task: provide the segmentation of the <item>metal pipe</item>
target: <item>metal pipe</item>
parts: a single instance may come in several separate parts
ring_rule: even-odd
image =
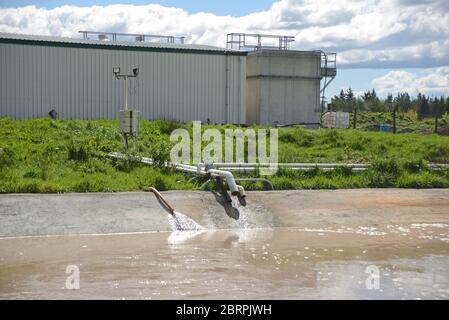
[[[210,169],[206,172],[213,175],[217,175],[222,177],[226,179],[228,185],[232,195],[234,195],[234,196],[239,194],[239,191],[236,183],[234,179],[233,174],[229,171],[213,169]]]
[[[154,193],[155,195],[159,200],[169,211],[173,216],[175,212],[175,210],[174,209],[159,192],[158,190],[150,186],[149,191]]]
[[[343,167],[362,168],[369,167],[371,164],[343,163],[278,163],[277,166],[280,167],[338,167]],[[214,163],[214,167],[225,167],[229,168],[236,167],[266,167],[273,166],[276,164],[270,163]],[[200,164],[203,165],[205,164]]]
[[[125,85],[124,83],[124,98],[125,104],[124,108],[126,112],[128,109],[128,78],[126,75],[124,78]]]
[[[278,163],[277,167],[283,167],[295,170],[299,170],[312,169],[316,167],[323,169],[333,169],[337,167],[347,167],[356,170],[366,170],[372,165],[368,163]],[[258,168],[263,168],[275,165],[271,163],[214,163],[214,167],[220,170],[228,170],[243,169],[254,170]],[[172,164],[166,163],[166,166],[173,166],[196,172],[199,170],[205,174],[205,164],[201,163],[197,166],[194,166],[182,164]],[[449,164],[430,163],[426,165],[431,169],[449,168]],[[112,157],[126,159],[126,156],[120,153],[113,152],[109,154]],[[153,160],[149,158],[141,157],[139,159],[142,163],[153,164]]]
[[[176,163],[174,164],[166,162],[164,165],[167,167],[173,167],[176,169],[186,172],[196,174],[205,175],[209,174],[213,177],[219,176],[226,179],[228,185],[232,195],[238,195],[239,191],[236,183],[234,179],[233,174],[229,171],[214,169],[205,170],[202,165],[196,167],[194,166]],[[116,152],[112,152],[108,155],[115,158],[123,159],[127,159],[126,155]],[[143,157],[138,157],[137,160],[143,163],[152,165],[154,163],[152,159]]]
[[[233,172],[241,172],[239,173],[253,172],[259,169],[258,167],[220,167],[221,170],[225,170]],[[308,171],[308,170],[312,170],[316,167],[292,167],[287,169],[295,171],[301,170]],[[324,171],[334,170],[337,168],[335,167],[325,167],[321,168],[318,168]],[[351,170],[356,171],[363,171],[369,169],[367,168],[361,168],[353,167],[355,168],[350,168]]]
[[[167,162],[163,165],[167,167],[174,167],[175,169],[190,173],[200,175],[209,175],[214,178],[218,176],[225,179],[233,196],[235,196],[242,192],[237,184],[231,171],[242,172],[253,172],[262,167],[263,168],[275,165],[268,163],[214,163],[215,169],[210,169],[206,170],[204,162],[195,166],[177,163],[174,164]],[[280,163],[276,166],[287,168],[291,170],[313,170],[314,168],[318,168],[322,170],[333,170],[340,167],[350,168],[355,171],[360,171],[367,170],[372,164],[355,164],[351,163],[347,164],[341,163]],[[427,164],[428,168],[433,169],[441,169],[448,168],[449,164]],[[138,157],[138,161],[150,165],[154,164],[152,158]],[[109,156],[122,159],[127,159],[126,155],[116,152],[111,152]]]
[[[225,179],[226,179],[228,185],[232,195],[236,195],[239,193],[236,182],[235,181],[233,175],[230,171],[221,170],[217,169],[210,169],[206,171],[201,165],[197,167],[192,166],[183,164],[174,164],[173,166],[179,170],[186,171],[186,172],[195,173],[203,175],[209,174],[213,177],[219,176]]]
[[[246,194],[244,188],[242,186],[238,185],[238,194],[240,197],[245,198],[246,196]]]

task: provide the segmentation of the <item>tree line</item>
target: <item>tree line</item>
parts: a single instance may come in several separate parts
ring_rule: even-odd
[[[352,89],[350,87],[347,91],[341,90],[340,94],[333,97],[328,105],[328,111],[343,111],[348,112],[361,111],[384,112],[408,112],[410,109],[416,111],[419,119],[430,117],[439,117],[446,112],[449,113],[449,97],[429,97],[419,93],[416,97],[412,98],[407,92],[398,93],[394,98],[392,94],[390,94],[384,99],[378,97],[375,90],[367,91],[360,97],[356,97]]]

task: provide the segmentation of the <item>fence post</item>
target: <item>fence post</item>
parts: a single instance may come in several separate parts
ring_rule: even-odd
[[[396,134],[396,106],[393,106],[393,134]]]
[[[439,115],[435,114],[435,120],[434,129],[434,133],[437,134],[438,132],[438,116]]]

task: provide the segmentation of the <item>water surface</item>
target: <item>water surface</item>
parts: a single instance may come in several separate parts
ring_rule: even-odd
[[[379,227],[367,226],[344,226],[320,228],[261,228],[210,230],[200,228],[184,231],[26,237],[0,238],[0,297],[4,299],[88,299],[311,299],[449,299],[449,226],[445,224],[402,224]],[[70,290],[66,288],[66,269],[68,265],[76,265],[80,271],[80,290]],[[374,267],[379,270],[378,286],[367,285],[372,279],[367,271]]]

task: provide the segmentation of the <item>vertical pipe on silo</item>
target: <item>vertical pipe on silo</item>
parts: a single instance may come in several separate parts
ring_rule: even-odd
[[[229,110],[229,77],[228,73],[229,69],[228,63],[229,65],[228,58],[228,54],[225,54],[225,123],[227,124],[229,120],[229,114],[228,116]]]

